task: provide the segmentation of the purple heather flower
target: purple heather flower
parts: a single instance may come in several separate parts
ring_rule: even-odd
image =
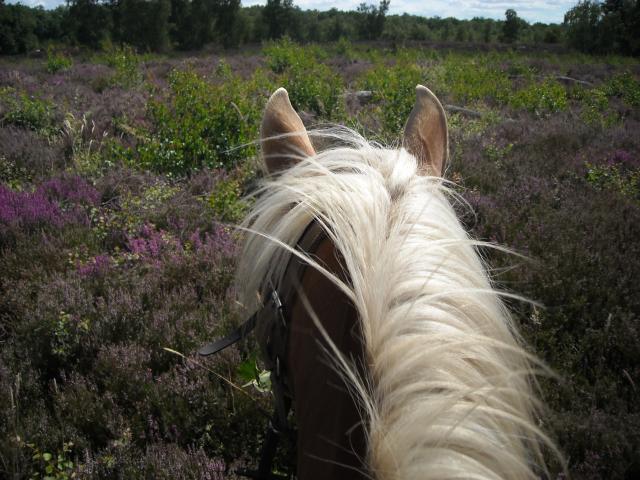
[[[69,220],[68,216],[64,215],[57,204],[40,191],[30,192],[17,192],[12,190],[3,184],[0,184],[0,223],[15,226],[32,226],[40,224],[49,224],[59,228]]]
[[[111,259],[108,255],[102,254],[96,256],[90,260],[86,263],[78,265],[78,273],[82,276],[88,276],[99,275],[104,273],[108,270],[112,263]]]
[[[147,224],[141,228],[139,236],[127,238],[127,246],[131,252],[147,259],[158,259],[163,252],[167,250],[175,250],[182,251],[182,246],[179,241],[168,236],[166,232],[157,230],[153,225]]]
[[[200,230],[198,227],[194,232],[189,238],[189,240],[193,246],[195,251],[199,251],[202,247],[203,245],[202,241],[200,237]]]
[[[38,187],[37,191],[41,192],[51,198],[58,201],[79,204],[84,204],[92,206],[98,206],[100,199],[100,194],[96,189],[79,176],[71,175],[64,175],[59,177],[51,179],[43,183]]]
[[[475,211],[481,210],[485,210],[489,211],[497,208],[496,201],[495,203],[494,199],[486,195],[476,192],[469,192],[464,195],[466,199]]]
[[[613,154],[608,157],[606,162],[608,166],[620,166],[629,169],[640,169],[640,157],[632,154],[625,150],[616,150]]]

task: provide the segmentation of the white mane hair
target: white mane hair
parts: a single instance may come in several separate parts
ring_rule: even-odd
[[[293,248],[311,221],[321,222],[342,257],[350,284],[323,270],[356,306],[366,353],[367,378],[360,378],[351,364],[333,348],[334,360],[361,410],[368,443],[366,467],[374,479],[533,479],[546,472],[541,445],[556,449],[535,423],[540,405],[536,398],[534,373],[541,365],[523,349],[511,317],[492,286],[476,248],[481,243],[470,239],[458,220],[450,201],[455,196],[442,178],[419,175],[417,159],[404,149],[386,149],[369,143],[352,130],[334,130],[310,133],[315,139],[335,138],[339,145],[312,156],[299,158],[299,162],[280,174],[266,177],[255,194],[255,204],[243,224],[248,231],[236,280],[244,303],[250,310],[257,307],[257,294],[267,279],[280,279]],[[323,269],[310,257],[305,257],[314,268]]]

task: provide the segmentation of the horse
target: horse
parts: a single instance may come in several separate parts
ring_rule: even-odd
[[[254,204],[240,227],[246,232],[236,278],[241,303],[248,312],[264,312],[269,304],[276,315],[253,316],[267,364],[272,370],[276,400],[292,405],[297,427],[297,478],[304,480],[329,479],[533,479],[548,474],[543,449],[557,450],[538,424],[541,406],[535,380],[542,364],[527,351],[502,297],[512,295],[495,289],[477,249],[492,245],[471,239],[456,216],[454,204],[460,200],[443,176],[448,159],[449,139],[446,114],[437,96],[420,84],[398,148],[384,148],[343,127],[308,132],[290,103],[287,91],[280,87],[267,102],[260,130],[260,143],[266,174],[252,196]]]

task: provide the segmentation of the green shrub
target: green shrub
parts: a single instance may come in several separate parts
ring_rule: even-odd
[[[47,72],[52,74],[69,69],[73,64],[72,59],[68,57],[61,52],[54,50],[51,46],[47,50],[47,57],[46,68]]]
[[[580,103],[582,107],[581,116],[584,122],[590,125],[599,125],[603,127],[611,127],[619,117],[609,109],[610,105],[608,95],[604,88],[589,88],[579,87],[574,89],[571,96]]]
[[[216,218],[233,223],[241,220],[246,210],[246,205],[241,200],[242,193],[239,182],[234,179],[230,178],[219,180],[214,191],[209,194],[207,198],[207,203],[212,210]]]
[[[33,472],[30,477],[31,480],[43,479],[44,480],[69,480],[76,477],[74,470],[74,464],[70,459],[70,455],[73,442],[64,442],[61,450],[54,454],[42,451],[35,444],[29,443],[25,444],[33,453],[32,457],[33,463]]]
[[[300,56],[302,47],[296,44],[288,37],[284,37],[280,40],[268,43],[263,47],[263,52],[268,66],[275,74],[280,74],[297,62]]]
[[[380,103],[380,114],[382,122],[383,130],[389,138],[396,138],[401,131],[415,102],[415,86],[424,82],[423,70],[414,63],[401,61],[391,67],[383,63],[378,64],[365,74],[361,84],[362,88],[373,91],[374,101]]]
[[[3,154],[0,154],[0,181],[5,183],[13,190],[20,190],[21,183],[31,180],[33,173],[23,166],[15,164],[17,163]]]
[[[511,143],[503,147],[492,144],[486,146],[483,152],[486,158],[500,167],[502,161],[505,157],[509,155],[512,150],[514,145]]]
[[[540,115],[566,110],[568,103],[567,94],[565,88],[555,80],[547,79],[540,83],[535,83],[515,93],[509,102],[512,107],[518,109],[525,109],[533,113]]]
[[[1,125],[13,125],[33,130],[37,132],[48,136],[55,134],[57,130],[54,127],[54,107],[52,103],[46,100],[36,98],[23,92],[18,93],[16,90],[10,87],[0,88],[0,105],[4,105],[6,112],[0,121]]]
[[[141,229],[147,223],[153,223],[158,221],[163,207],[176,196],[179,191],[177,187],[160,180],[155,183],[141,188],[139,193],[135,194],[127,190],[120,193],[118,201],[118,208],[108,210],[95,208],[91,210],[92,231],[99,240],[104,240],[114,232],[121,232],[127,235],[133,234]]]
[[[115,69],[115,73],[109,78],[105,80],[108,86],[119,86],[123,88],[131,88],[141,83],[142,79],[142,75],[139,69],[139,65],[142,59],[130,45],[119,46],[107,45],[105,48],[105,52],[97,57],[96,61],[107,65]]]
[[[321,62],[327,60],[327,55],[326,50],[316,45],[301,45],[293,41],[286,36],[279,40],[270,42],[265,45],[263,49],[263,53],[267,64],[272,71],[277,74],[283,73],[291,67],[297,64],[311,65],[316,61]]]
[[[350,40],[343,36],[341,36],[335,46],[335,50],[337,54],[349,59],[353,59],[356,55],[352,44]]]
[[[616,96],[622,98],[623,101],[630,106],[635,107],[640,106],[640,81],[634,78],[628,71],[622,74],[613,76],[611,79],[606,82],[603,88],[604,92],[609,96]]]
[[[205,167],[212,168],[229,167],[255,153],[255,146],[252,142],[256,140],[261,112],[266,100],[268,85],[259,71],[252,81],[244,82],[234,76],[224,66],[217,71],[223,76],[223,84],[215,85],[193,71],[175,71],[170,75],[169,84],[170,96],[164,99],[154,98],[148,103],[148,115],[153,126],[146,140],[137,149],[137,160],[143,168],[176,175],[184,175]]]
[[[618,165],[599,165],[586,162],[587,172],[586,178],[588,183],[599,189],[613,190],[631,198],[636,198],[640,197],[640,169],[628,170]]]
[[[506,73],[499,69],[497,60],[488,55],[484,58],[468,58],[457,55],[449,55],[442,63],[443,70],[442,83],[442,88],[451,95],[456,102],[467,104],[479,101],[491,101],[501,104],[505,103],[511,91],[511,82]]]
[[[272,71],[277,74],[277,83],[287,89],[292,103],[296,109],[308,111],[328,119],[336,120],[341,117],[343,106],[341,94],[344,88],[342,80],[333,70],[322,62],[325,56],[324,51],[315,46],[300,46],[286,38],[269,44],[264,48],[267,63]]]

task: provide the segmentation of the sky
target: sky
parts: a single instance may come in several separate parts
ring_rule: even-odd
[[[501,0],[454,0],[450,1],[440,0],[391,0],[390,13],[395,14],[407,13],[429,17],[438,16],[443,17],[455,17],[461,19],[469,19],[475,17],[482,17],[498,19],[504,19],[504,12],[510,8],[514,9],[520,17],[531,23],[539,22],[548,23],[561,23],[566,12],[577,3],[577,0],[513,0],[509,1]],[[294,4],[303,9],[327,10],[333,8],[341,10],[355,10],[363,0],[333,0],[326,1],[312,0],[294,0]],[[64,4],[64,0],[20,0],[20,3],[31,6],[41,5],[45,8],[54,8],[59,5]],[[266,0],[242,0],[242,5],[247,6],[266,3]],[[378,0],[364,0],[367,3],[377,4]],[[8,3],[19,3],[15,0],[8,0]]]

